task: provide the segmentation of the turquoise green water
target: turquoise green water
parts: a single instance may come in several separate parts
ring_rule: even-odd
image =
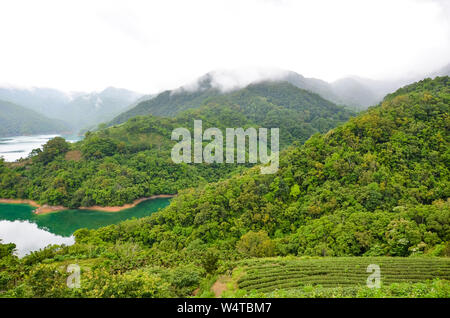
[[[72,235],[75,230],[82,228],[95,229],[104,226],[117,223],[124,220],[134,218],[139,218],[150,215],[155,212],[169,205],[170,199],[164,198],[159,198],[141,202],[135,207],[117,212],[105,212],[86,210],[66,210],[58,212],[39,215],[32,213],[35,208],[28,205],[18,204],[4,204],[0,203],[0,221],[27,221],[36,224],[39,228],[54,234],[66,237]]]

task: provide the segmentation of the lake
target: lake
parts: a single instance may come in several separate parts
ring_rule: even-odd
[[[27,136],[5,137],[0,138],[0,157],[3,157],[6,161],[10,162],[15,161],[18,159],[27,157],[32,150],[37,148],[41,148],[47,141],[55,137],[61,135],[33,135],[31,136]],[[73,135],[71,136],[61,136],[69,142],[75,142],[80,140],[83,138],[80,136]]]
[[[34,207],[24,204],[8,204],[0,203],[0,238],[3,243],[15,243],[17,246],[17,254],[20,258],[32,251],[36,251],[50,244],[62,244],[69,245],[74,243],[73,233],[78,229],[83,228],[94,229],[111,224],[114,224],[127,219],[145,217],[165,207],[170,203],[170,199],[166,198],[158,198],[144,201],[134,207],[118,212],[104,212],[88,210],[66,210],[58,212],[37,215],[33,213]]]

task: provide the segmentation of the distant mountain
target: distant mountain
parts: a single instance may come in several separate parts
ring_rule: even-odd
[[[91,126],[95,126],[100,123],[108,121],[125,109],[133,102],[140,97],[140,94],[124,89],[109,87],[99,93],[95,92],[78,96],[72,100],[64,107],[66,110],[62,119],[66,117],[72,118],[71,122],[78,128],[82,128]]]
[[[143,95],[137,99],[132,103],[126,107],[123,111],[126,111],[133,108],[139,104],[140,103],[151,99],[155,97],[157,95],[153,94],[147,94]]]
[[[20,105],[38,112],[50,117],[57,118],[65,110],[60,106],[65,105],[71,101],[71,96],[63,92],[54,89],[46,88],[30,88],[30,89],[10,87],[0,87],[0,99]]]
[[[353,106],[358,109],[364,109],[380,102],[385,95],[395,91],[401,87],[424,79],[425,78],[434,78],[438,76],[450,76],[450,64],[447,65],[435,71],[427,73],[414,75],[392,80],[375,80],[353,76],[343,78],[331,83],[331,89],[334,94],[329,99],[337,103],[342,103],[346,105]]]
[[[416,79],[409,79],[402,81],[378,81],[355,76],[351,76],[342,78],[330,83],[319,79],[311,78],[307,78],[295,72],[289,72],[281,78],[300,88],[314,92],[331,101],[337,104],[349,106],[355,109],[361,110],[379,103],[386,94],[391,92],[408,83],[414,82]]]
[[[289,71],[278,80],[284,80],[299,88],[307,90],[316,93],[320,95],[324,98],[339,104],[348,104],[343,101],[333,90],[332,86],[327,82],[319,79],[313,78],[307,78],[295,72]]]
[[[353,106],[360,109],[366,108],[368,106],[377,104],[383,97],[387,93],[394,90],[393,88],[387,87],[383,89],[381,88],[382,84],[376,81],[355,77],[346,77],[331,83],[331,88],[335,95],[338,96],[338,100],[350,106]]]
[[[6,101],[0,100],[0,137],[15,136],[21,135],[44,134],[59,133],[68,131],[69,129],[67,124],[59,120],[52,119],[24,107]]]
[[[107,88],[101,92],[86,93],[82,92],[77,92],[68,94],[54,89],[42,88],[34,88],[28,89],[5,87],[0,87],[0,99],[21,105],[27,108],[38,112],[50,118],[63,120],[71,124],[71,129],[75,131],[88,126],[94,126],[101,122],[108,121],[125,109],[142,95],[128,90],[111,87]]]

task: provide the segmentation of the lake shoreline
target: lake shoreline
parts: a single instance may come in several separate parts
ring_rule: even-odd
[[[163,194],[159,194],[148,197],[140,198],[135,200],[131,203],[120,206],[98,206],[82,207],[76,208],[82,210],[90,210],[104,212],[117,212],[134,207],[140,203],[144,201],[160,198],[171,198],[177,195]],[[39,204],[35,201],[27,199],[6,199],[0,198],[0,203],[15,204],[27,204],[37,208],[32,212],[38,215],[66,210],[70,210],[70,208],[59,205],[60,206],[51,206],[46,204],[42,205]]]

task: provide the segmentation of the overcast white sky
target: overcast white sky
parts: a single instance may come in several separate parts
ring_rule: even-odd
[[[69,1],[1,0],[0,5],[0,83],[24,86],[52,87],[68,91],[79,90],[100,90],[108,86],[124,87],[146,93],[178,87],[211,70],[247,67],[279,68],[292,70],[309,77],[315,77],[330,81],[351,74],[372,78],[401,77],[408,74],[434,70],[450,62],[450,0],[318,0],[310,1],[266,0],[134,1]]]

